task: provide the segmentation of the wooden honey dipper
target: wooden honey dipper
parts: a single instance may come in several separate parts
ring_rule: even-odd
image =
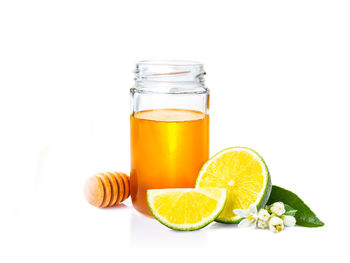
[[[84,194],[87,201],[92,205],[98,207],[110,207],[118,204],[122,202],[127,199],[130,195],[130,182],[129,178],[125,173],[117,172],[103,172],[95,175],[89,178],[86,182],[84,188]]]

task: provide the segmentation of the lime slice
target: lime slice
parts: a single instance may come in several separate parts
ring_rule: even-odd
[[[263,159],[254,151],[248,148],[242,147],[232,147],[224,150],[216,154],[205,163],[199,173],[196,183],[196,188],[209,187],[227,188],[227,199],[226,204],[222,212],[215,220],[223,223],[238,223],[242,218],[238,217],[233,211],[235,209],[248,209],[249,206],[254,203],[258,209],[265,205],[269,197],[271,190],[271,181],[268,169]]]
[[[159,222],[172,229],[179,230],[196,230],[202,228],[214,220],[220,213],[225,205],[226,197],[226,189],[212,188],[190,189],[192,188],[183,188],[181,189],[155,189],[147,191],[147,200],[149,208],[153,215]]]

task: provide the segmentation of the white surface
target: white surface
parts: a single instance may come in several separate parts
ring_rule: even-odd
[[[143,261],[164,262],[191,259],[224,259],[230,262],[306,262],[345,261],[349,259],[345,244],[349,234],[349,130],[350,10],[348,1],[76,1],[5,1],[0,1],[0,155],[1,165],[0,218],[1,262],[126,262]],[[135,62],[143,59],[182,59],[203,61],[207,71],[207,83],[211,90],[211,154],[229,146],[250,146],[263,156],[271,172],[273,183],[291,189],[301,196],[327,225],[322,228],[292,228],[278,235],[265,231],[241,229],[228,225],[213,224],[201,231],[186,233],[173,232],[151,219],[143,217],[133,210],[129,202],[123,208],[102,210],[91,207],[83,200],[82,187],[85,179],[96,171],[113,170],[129,171],[129,89],[133,83],[132,71]]]

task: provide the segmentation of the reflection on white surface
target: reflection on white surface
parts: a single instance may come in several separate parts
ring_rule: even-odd
[[[200,247],[202,249],[207,247],[208,242],[206,229],[203,229],[195,231],[176,231],[168,228],[163,225],[156,220],[149,217],[143,215],[133,210],[130,221],[130,247],[133,248],[138,248],[138,249],[152,246],[163,247],[163,248],[168,247],[179,247],[187,249]]]

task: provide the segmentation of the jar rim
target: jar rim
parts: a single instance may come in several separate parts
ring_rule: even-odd
[[[142,60],[135,63],[138,65],[154,65],[171,66],[203,66],[203,63],[195,61],[183,60]]]
[[[164,81],[183,82],[203,82],[204,80],[203,76],[206,74],[204,70],[204,65],[201,63],[193,61],[179,60],[144,60],[136,63],[136,67],[134,71],[135,75],[135,81],[156,81],[160,82]]]
[[[144,60],[137,63],[134,73],[135,73],[135,85],[133,90],[145,92],[169,93],[190,93],[204,92],[208,91],[205,87],[204,80],[205,73],[203,64],[195,61],[177,60]]]

